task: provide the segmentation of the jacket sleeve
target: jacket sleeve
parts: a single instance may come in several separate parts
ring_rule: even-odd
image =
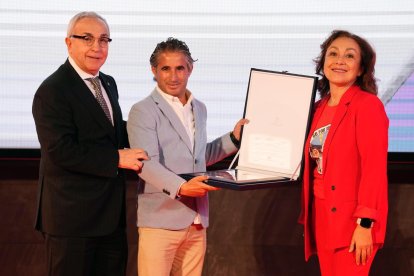
[[[361,175],[358,190],[358,204],[353,217],[365,217],[377,220],[381,209],[387,209],[387,162],[388,140],[388,128],[389,122],[382,102],[376,97],[366,97],[362,102],[356,116],[356,136],[358,151],[360,156],[361,168]]]
[[[231,140],[230,136],[230,132],[216,139],[209,143],[207,143],[206,150],[206,165],[209,166],[224,159],[225,158],[238,150]]]
[[[144,161],[144,166],[140,174],[141,178],[155,186],[158,190],[167,194],[170,198],[175,199],[182,183],[187,181],[168,169],[160,163],[160,155],[157,132],[155,115],[148,106],[149,102],[141,102],[134,105],[131,109],[128,118],[127,128],[130,146],[134,148],[142,148],[147,151],[150,160]]]
[[[80,117],[74,113],[80,111],[74,107],[74,103],[69,101],[64,97],[65,92],[63,88],[56,85],[42,84],[36,92],[33,103],[32,110],[38,136],[42,149],[42,158],[47,158],[53,165],[69,171],[90,175],[106,177],[116,177],[118,169],[119,156],[117,148],[109,143],[105,138],[101,140],[91,138],[89,142],[81,142],[78,135],[80,131],[79,127],[76,122],[75,117]]]

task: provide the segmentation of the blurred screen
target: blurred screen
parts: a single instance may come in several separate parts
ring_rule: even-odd
[[[319,53],[321,44],[333,29],[346,29],[368,39],[377,52],[376,76],[379,82],[379,96],[384,103],[390,120],[389,152],[414,152],[414,5],[414,1],[393,0],[359,1],[296,1],[276,1],[272,0],[254,1],[193,1],[185,0],[172,2],[164,0],[150,1],[114,1],[80,1],[22,0],[18,1],[1,1],[0,6],[0,129],[0,149],[28,149],[39,148],[31,108],[34,93],[42,81],[59,67],[68,58],[64,41],[67,25],[71,17],[79,11],[95,10],[109,22],[112,40],[108,58],[101,71],[111,75],[116,79],[120,96],[120,101],[125,121],[132,105],[147,96],[155,86],[150,69],[149,58],[157,43],[171,36],[184,40],[190,48],[193,58],[197,59],[188,87],[194,96],[206,104],[208,111],[208,139],[210,140],[231,130],[243,113],[250,68],[254,68],[308,75],[315,75],[313,60]]]

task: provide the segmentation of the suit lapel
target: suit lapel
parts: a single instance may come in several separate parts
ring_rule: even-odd
[[[330,145],[332,141],[335,136],[335,134],[343,119],[348,111],[349,105],[351,101],[357,90],[357,86],[352,86],[352,87],[348,89],[342,97],[336,111],[327,137],[323,147],[323,166],[324,170],[325,170],[327,163],[327,158],[329,151]],[[325,106],[328,101],[328,99],[326,99],[325,104]]]
[[[112,111],[113,115],[114,125],[116,125],[118,123],[119,119],[117,115],[121,113],[121,110],[118,103],[118,98],[114,91],[112,91],[116,88],[112,87],[112,86],[109,80],[104,75],[100,74],[99,77],[104,88],[106,92],[111,103]],[[109,124],[111,123],[108,120]]]
[[[192,104],[195,124],[195,128],[194,147],[194,153],[197,157],[199,152],[201,145],[205,145],[202,142],[202,138],[203,128],[206,127],[202,125],[202,118],[199,116],[202,114],[200,110],[200,106],[197,100],[193,99]]]
[[[167,120],[169,120],[173,128],[181,138],[182,140],[191,152],[193,152],[193,149],[192,149],[190,140],[186,131],[182,123],[174,111],[171,107],[166,101],[158,92],[155,88],[151,94],[151,96],[157,105],[158,107],[165,116]]]
[[[309,133],[312,134],[316,129],[317,124],[320,118],[327,103],[327,99],[326,98],[322,100],[321,100],[316,107],[311,126],[310,131]],[[310,139],[309,140],[310,142]]]
[[[110,121],[109,120],[105,120],[108,122],[108,126],[115,129],[117,132],[120,130],[119,126],[123,125],[122,118],[122,112],[118,102],[118,96],[116,90],[116,88],[114,87],[106,76],[100,73],[99,77],[111,103],[113,118],[114,125],[112,126]],[[117,133],[116,137],[119,137],[119,133]]]
[[[116,142],[115,130],[111,123],[107,118],[101,107],[85,83],[72,67],[68,61],[65,64],[68,70],[72,76],[72,81],[70,82],[71,86],[71,91],[72,89],[74,95],[79,98],[79,103],[85,106],[85,109],[90,113],[92,117],[96,119],[96,122],[104,128],[107,129],[112,139]],[[112,93],[108,92],[108,96]],[[112,99],[111,102],[112,105]]]

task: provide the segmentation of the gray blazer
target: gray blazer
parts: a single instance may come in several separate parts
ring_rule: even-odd
[[[202,172],[206,170],[206,166],[210,165],[234,153],[237,149],[231,141],[229,133],[207,144],[206,125],[207,113],[205,105],[194,98],[192,102],[195,124],[194,150],[193,150],[187,133],[182,123],[174,111],[155,88],[150,96],[133,105],[129,114],[127,129],[131,148],[142,148],[146,150],[151,160],[144,162],[138,186],[138,199],[137,226],[175,230],[183,229],[192,224],[196,215],[195,211],[188,207],[176,196],[180,186],[185,180],[176,174],[194,172]],[[196,198],[197,206],[203,227],[208,227],[208,195]]]

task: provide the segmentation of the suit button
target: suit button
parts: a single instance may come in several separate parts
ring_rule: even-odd
[[[335,190],[336,188],[333,184],[331,187],[331,190]]]
[[[336,207],[334,207],[330,210],[333,212],[336,212],[337,211]]]
[[[197,158],[196,160],[195,158],[194,163],[197,164],[198,162]]]

